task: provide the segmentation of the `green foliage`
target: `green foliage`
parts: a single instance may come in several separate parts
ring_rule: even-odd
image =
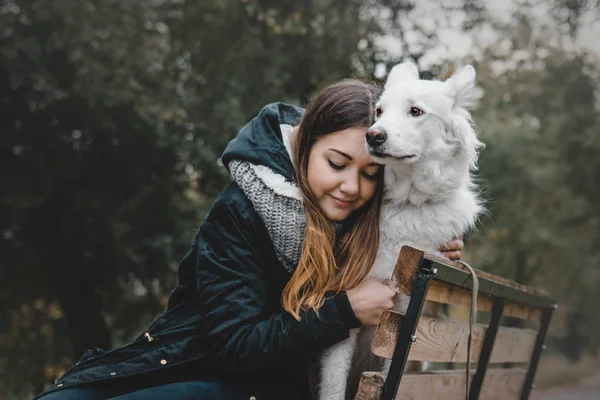
[[[600,122],[596,97],[599,92],[597,61],[588,55],[568,52],[549,45],[532,31],[525,18],[505,36],[504,40],[484,51],[477,68],[484,94],[475,116],[483,141],[489,145],[482,153],[479,165],[489,200],[490,218],[483,221],[482,228],[473,239],[475,264],[521,283],[544,288],[554,295],[562,307],[559,313],[566,324],[555,323],[553,333],[556,345],[575,358],[580,354],[582,344],[597,348],[598,329],[595,306],[600,298],[595,288],[599,284],[600,272],[598,268],[598,209],[596,205],[600,192],[595,183],[599,174],[600,153],[597,131]]]
[[[196,217],[184,191],[190,186],[177,153],[178,138],[167,138],[160,126],[160,111],[166,108],[158,76],[151,61],[167,55],[154,35],[143,27],[141,18],[131,20],[131,15],[144,15],[143,7],[127,2],[62,2],[9,2],[0,13],[2,32],[0,40],[0,98],[1,108],[0,130],[1,242],[2,320],[12,322],[1,327],[3,353],[7,354],[0,363],[4,382],[20,382],[14,377],[29,376],[37,391],[86,348],[111,346],[111,335],[107,319],[114,310],[130,315],[124,329],[130,333],[141,320],[148,320],[160,310],[160,302],[152,297],[162,296],[175,281],[165,268],[175,255],[184,251],[181,243],[173,241],[171,233],[189,231]],[[152,278],[157,283],[156,288],[148,288],[147,293],[134,299],[123,289],[135,282],[145,284]]]

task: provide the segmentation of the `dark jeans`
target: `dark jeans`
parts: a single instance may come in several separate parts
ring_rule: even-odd
[[[219,382],[203,381],[190,381],[188,382],[179,382],[160,385],[130,392],[123,392],[123,389],[114,388],[106,389],[98,387],[91,387],[69,388],[51,393],[40,398],[39,400],[105,400],[109,399],[118,400],[162,400],[166,399],[183,400],[212,400],[216,399],[229,400],[233,400],[239,398],[234,392],[224,384]]]

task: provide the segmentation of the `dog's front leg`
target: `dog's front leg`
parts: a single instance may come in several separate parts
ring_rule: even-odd
[[[347,381],[349,374],[357,337],[358,329],[354,329],[350,331],[349,338],[332,346],[325,351],[322,357],[322,363],[321,376],[319,388],[319,400],[344,400],[347,386]]]

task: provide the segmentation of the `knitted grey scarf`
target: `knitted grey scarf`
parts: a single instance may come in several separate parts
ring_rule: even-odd
[[[277,258],[290,273],[294,272],[299,262],[302,252],[306,228],[306,214],[300,189],[292,182],[263,165],[256,165],[246,161],[232,160],[228,165],[231,176],[251,202],[265,225],[276,252]],[[280,128],[284,145],[291,159],[291,148],[290,139],[294,129],[291,125],[281,124]],[[334,222],[334,228],[337,239],[343,231],[343,223]]]
[[[299,188],[292,183],[285,181],[283,177],[263,166],[258,166],[244,161],[234,160],[229,163],[229,170],[234,180],[253,204],[254,208],[266,226],[270,239],[274,246],[278,259],[289,272],[293,273],[300,259],[303,246],[306,224],[306,215]]]

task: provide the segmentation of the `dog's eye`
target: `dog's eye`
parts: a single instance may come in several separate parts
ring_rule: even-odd
[[[411,107],[410,112],[411,115],[415,117],[417,117],[423,114],[424,113],[423,110],[420,109],[416,107]]]
[[[382,111],[381,107],[377,106],[375,110],[376,117],[379,118],[381,116],[382,112]]]

